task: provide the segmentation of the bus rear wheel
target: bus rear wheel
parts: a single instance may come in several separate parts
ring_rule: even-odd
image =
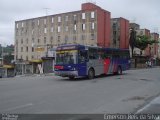
[[[88,73],[88,77],[89,79],[93,79],[95,75],[95,73],[93,69],[89,69]]]
[[[69,78],[70,80],[74,80],[76,78],[74,76],[70,76]]]

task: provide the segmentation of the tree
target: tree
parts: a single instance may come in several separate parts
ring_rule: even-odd
[[[129,42],[131,48],[132,54],[132,59],[133,57],[133,51],[135,46],[136,36],[136,30],[135,32],[134,28],[132,28],[130,33],[130,37]]]
[[[147,36],[143,35],[139,35],[136,37],[135,44],[134,43],[135,47],[139,48],[142,52],[144,50],[149,46],[147,45],[152,45],[153,43],[157,43],[159,42],[155,40],[151,40],[151,38]]]

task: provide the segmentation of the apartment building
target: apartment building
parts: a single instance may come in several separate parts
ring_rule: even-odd
[[[158,43],[153,43],[155,44],[151,45],[150,44],[151,55],[152,57],[157,58],[158,56],[158,48],[159,50],[158,46],[159,48]],[[156,40],[158,42],[159,40],[159,34],[157,33],[151,33],[151,38],[152,40]]]
[[[121,17],[119,18],[112,18],[111,21],[111,42],[110,47],[115,48],[121,48],[128,49],[129,47],[129,21],[126,19]]]
[[[130,29],[139,30],[140,29],[140,25],[136,23],[130,23],[129,25]]]
[[[58,14],[47,16],[30,19],[17,21],[15,23],[15,60],[16,60],[20,59],[25,61],[38,60],[42,58],[48,50],[50,48],[56,47],[60,45],[67,44],[79,44],[96,46],[100,46],[109,47],[110,45],[110,21],[110,12],[107,11],[96,5],[92,3],[85,3],[81,5],[81,10],[77,11],[70,12]]]
[[[139,50],[141,49],[135,48],[134,50],[134,54],[138,55],[149,56],[151,55],[151,51],[150,46],[149,44],[148,47],[143,51]],[[144,35],[150,37],[151,36],[150,31],[149,29],[137,29],[136,31],[136,35]],[[141,54],[141,52],[142,52],[142,53]]]

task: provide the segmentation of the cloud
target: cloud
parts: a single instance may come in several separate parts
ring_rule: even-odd
[[[47,15],[46,14],[46,12],[44,8],[49,8],[47,12],[48,12],[48,15],[62,13],[73,11],[76,11],[81,9],[81,4],[91,0],[60,0],[56,1],[50,0],[0,0],[0,41],[4,41],[7,43],[14,43],[14,26],[15,21],[32,18],[38,17]],[[115,0],[92,0],[92,3],[96,1],[96,4],[106,10],[111,12],[111,17],[123,17],[131,21],[133,21],[141,25],[141,28],[147,28],[153,31],[155,27],[156,28],[160,28],[159,24],[160,18],[159,14],[160,10],[159,6],[160,4],[160,0],[118,0],[120,1]]]

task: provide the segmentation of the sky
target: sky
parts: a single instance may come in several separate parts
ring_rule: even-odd
[[[138,23],[142,29],[145,28],[149,29],[151,32],[155,32],[159,33],[160,29],[160,0],[0,0],[0,44],[4,45],[4,46],[12,44],[14,44],[14,33],[15,21],[23,20],[25,19],[34,18],[47,15],[51,15],[56,14],[68,12],[80,10],[81,8],[81,4],[87,2],[92,2],[104,9],[110,12],[111,12],[111,18],[113,18],[122,17],[127,19],[132,22]],[[46,10],[45,8],[47,8],[47,12]]]

